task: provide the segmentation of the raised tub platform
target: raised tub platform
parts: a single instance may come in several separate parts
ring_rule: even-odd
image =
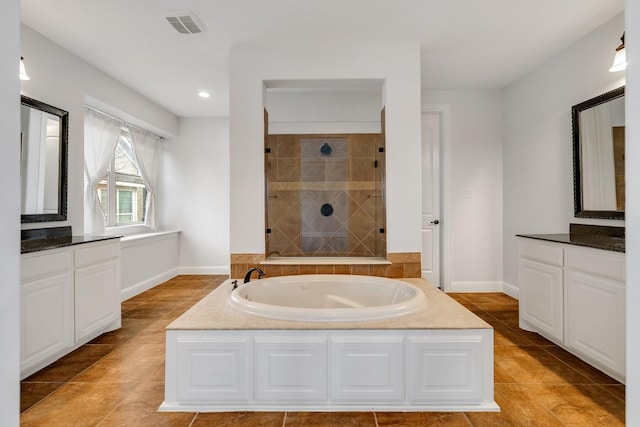
[[[423,289],[428,300],[424,310],[402,318],[373,321],[319,323],[297,322],[263,318],[236,311],[228,302],[232,287],[230,279],[168,326],[166,333],[166,361],[165,400],[158,410],[200,412],[246,411],[500,411],[493,397],[493,330],[491,326],[446,295],[421,279],[402,279]]]

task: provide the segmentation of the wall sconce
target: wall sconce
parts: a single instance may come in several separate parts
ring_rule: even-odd
[[[622,71],[626,69],[627,62],[626,61],[626,52],[624,42],[625,36],[623,32],[621,39],[621,44],[617,47],[612,67],[608,71],[613,72]]]
[[[21,80],[30,80],[30,78],[27,74],[25,68],[24,62],[24,58],[22,56],[20,59],[19,70],[20,81]]]

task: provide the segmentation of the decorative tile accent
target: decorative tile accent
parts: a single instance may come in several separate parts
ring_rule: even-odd
[[[291,265],[261,264],[266,258],[263,254],[231,254],[231,278],[242,278],[251,267],[259,267],[270,277],[303,274],[343,274],[366,275],[394,278],[417,278],[421,277],[420,253],[394,253],[388,255],[387,259],[393,263],[389,264],[324,264],[320,265],[308,264]]]

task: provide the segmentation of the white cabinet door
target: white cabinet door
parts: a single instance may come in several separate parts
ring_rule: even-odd
[[[280,402],[284,401],[308,402],[327,401],[327,341],[325,337],[306,338],[302,336],[294,336],[288,339],[284,337],[256,337],[254,342],[255,372],[255,400],[265,402]]]
[[[524,320],[548,335],[562,341],[564,337],[563,306],[564,302],[563,287],[563,268],[521,258],[519,271],[520,295],[520,317]]]
[[[252,355],[252,341],[250,337],[238,336],[226,337],[206,336],[200,332],[192,335],[187,335],[167,334],[167,359],[166,363],[168,387],[166,397],[167,401],[188,403],[199,402],[221,402],[225,403],[250,401],[252,397],[253,372]]]
[[[23,372],[55,355],[73,344],[73,300],[69,270],[63,273],[21,283],[21,371]]]
[[[409,398],[411,402],[445,403],[449,404],[461,402],[477,402],[487,395],[493,396],[493,371],[481,369],[493,365],[491,355],[492,337],[466,336],[464,330],[455,332],[447,333],[426,337],[410,337],[408,342],[406,363]]]
[[[74,285],[75,293],[75,340],[80,341],[114,321],[118,319],[120,312],[120,263],[118,259],[76,269]]]
[[[625,288],[622,282],[574,270],[567,270],[565,279],[566,295],[566,344],[573,350],[597,364],[618,374],[625,375]]]
[[[386,402],[403,401],[405,396],[404,369],[404,340],[402,336],[394,337],[375,337],[346,336],[331,338],[331,396],[334,401],[355,402],[363,402],[382,401]]]

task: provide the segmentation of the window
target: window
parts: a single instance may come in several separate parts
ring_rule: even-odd
[[[145,205],[147,193],[137,162],[128,130],[123,127],[116,147],[114,157],[107,172],[98,185],[98,194],[103,213],[105,227],[139,224],[144,223],[145,213]]]

